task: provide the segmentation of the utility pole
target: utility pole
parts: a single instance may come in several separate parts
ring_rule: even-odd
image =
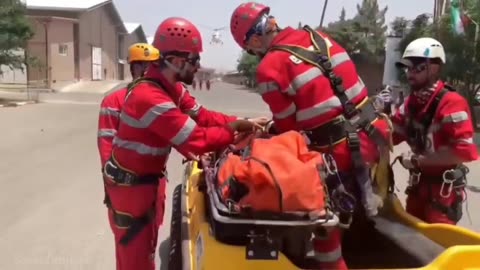
[[[322,13],[319,27],[322,28],[325,14],[328,3],[328,0],[324,0],[324,4]]]

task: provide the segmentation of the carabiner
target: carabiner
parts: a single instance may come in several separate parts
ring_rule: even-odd
[[[347,213],[353,213],[355,207],[356,201],[355,197],[351,194],[346,191],[344,187],[341,187],[344,185],[340,185],[332,194],[332,199],[334,204],[338,209],[340,212]]]
[[[334,175],[338,173],[338,168],[336,162],[333,157],[329,154],[322,154],[323,158],[323,159],[325,162],[327,173],[330,175]]]
[[[457,179],[447,179],[446,175],[450,172],[452,172],[455,170],[446,170],[443,174],[442,179],[443,177],[443,180],[439,193],[442,198],[448,198],[451,194],[453,190],[453,185],[456,180]],[[446,192],[445,193],[445,189],[446,187]],[[446,186],[446,184],[447,185],[447,189]]]
[[[104,167],[103,174],[107,177],[113,180],[114,180],[114,176],[108,173],[107,168],[106,170],[107,166],[113,167],[112,168],[116,170],[119,168],[110,160],[109,160],[105,163]]]

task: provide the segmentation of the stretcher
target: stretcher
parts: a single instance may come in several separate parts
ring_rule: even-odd
[[[183,183],[175,188],[173,196],[170,243],[169,266],[170,270],[259,269],[308,269],[303,263],[292,257],[292,251],[298,248],[298,241],[288,241],[280,248],[273,248],[266,235],[281,236],[291,240],[304,238],[303,232],[319,224],[326,227],[335,226],[339,219],[328,212],[325,217],[314,220],[277,219],[273,218],[265,219],[261,217],[249,219],[233,215],[219,201],[212,182],[212,168],[214,155],[208,155],[198,161],[187,162]],[[406,213],[398,198],[389,188],[393,175],[388,158],[384,158],[372,171],[377,192],[384,200],[384,204],[378,216],[372,219],[369,227],[353,228],[345,232],[342,245],[343,255],[350,269],[384,269],[467,270],[480,269],[480,234],[461,227],[442,224],[427,224]]]

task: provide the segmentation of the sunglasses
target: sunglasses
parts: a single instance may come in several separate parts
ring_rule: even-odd
[[[200,63],[200,56],[195,56],[193,57],[189,57],[185,59],[185,61],[194,66]]]
[[[406,73],[412,73],[417,74],[422,72],[426,70],[427,68],[427,64],[425,63],[420,63],[422,64],[418,64],[411,67],[405,67],[404,69]]]
[[[272,23],[273,24],[277,24],[273,16],[269,16],[268,14],[263,14],[258,21],[246,34],[244,40],[244,44],[247,44],[250,39],[253,35],[265,35],[268,30],[267,28],[271,28]]]
[[[171,58],[169,59],[175,58],[179,58],[190,64],[194,66],[200,63],[200,56],[184,57],[174,56],[172,56],[168,58],[167,59]]]

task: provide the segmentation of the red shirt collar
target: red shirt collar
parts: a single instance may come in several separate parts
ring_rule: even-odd
[[[431,104],[436,96],[437,96],[441,89],[443,89],[445,85],[443,81],[440,80],[436,82],[437,85],[435,89],[431,95],[427,103],[421,103],[416,96],[412,94],[411,97],[413,97],[413,100],[409,101],[409,102],[413,101],[415,107],[422,107],[421,113],[424,113],[426,110]]]
[[[296,30],[291,27],[286,27],[277,34],[272,41],[271,46],[284,43],[284,41],[287,37],[289,35]]]
[[[160,82],[162,87],[164,87],[163,91],[166,91],[169,96],[175,101],[179,99],[183,90],[183,87],[181,83],[175,83],[175,85],[172,85],[162,73],[158,67],[152,64],[147,68],[147,70],[145,73],[144,77],[156,80]]]

